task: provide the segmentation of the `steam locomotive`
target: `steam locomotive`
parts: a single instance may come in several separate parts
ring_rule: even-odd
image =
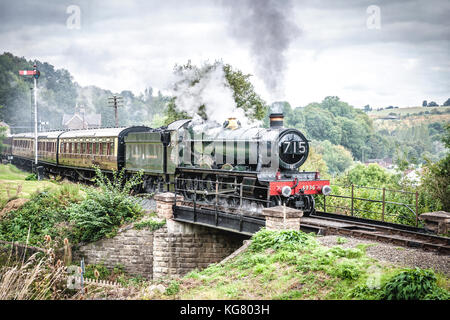
[[[213,203],[219,195],[225,195],[226,203],[231,206],[244,203],[256,203],[260,206],[271,206],[284,205],[302,210],[306,216],[315,210],[313,194],[329,194],[331,190],[328,180],[320,180],[319,172],[306,172],[298,170],[308,157],[310,144],[299,130],[283,127],[283,114],[271,113],[270,118],[270,128],[254,127],[242,127],[237,119],[231,117],[222,126],[215,123],[201,123],[191,120],[178,120],[164,127],[152,128],[141,126],[64,131],[42,132],[38,133],[38,165],[43,170],[45,175],[58,175],[81,181],[93,179],[95,165],[107,173],[124,169],[129,176],[142,170],[144,174],[141,189],[145,192],[175,191],[184,195],[185,199],[208,203]],[[8,157],[12,163],[22,167],[32,167],[34,160],[34,137],[32,133],[9,135],[5,141],[6,148],[3,152],[3,157]]]

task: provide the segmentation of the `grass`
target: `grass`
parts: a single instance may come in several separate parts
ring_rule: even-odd
[[[279,232],[263,230],[253,236],[253,240],[248,250],[223,265],[213,264],[201,271],[195,270],[181,278],[173,280],[165,294],[161,294],[151,297],[161,299],[185,299],[189,300],[230,299],[258,300],[265,299],[290,300],[295,299],[306,300],[321,300],[325,299],[338,300],[362,299],[369,300],[383,298],[382,292],[391,279],[403,270],[394,266],[380,263],[376,260],[368,257],[365,252],[367,246],[345,249],[340,246],[336,246],[331,248],[320,245],[313,235],[307,235],[298,231],[285,231]],[[434,293],[441,297],[448,293],[449,279],[443,275],[437,275],[436,285],[440,288]]]
[[[33,181],[25,180],[29,174],[29,173],[22,171],[16,167],[10,164],[6,165],[1,164],[0,167],[0,210],[6,202],[12,198],[25,198],[29,199],[33,193],[39,190],[49,189],[50,190],[54,190],[58,188],[58,185],[52,182],[43,180],[44,181]]]

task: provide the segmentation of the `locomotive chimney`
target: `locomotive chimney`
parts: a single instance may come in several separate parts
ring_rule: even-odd
[[[269,117],[270,119],[270,128],[278,128],[283,127],[284,123],[284,117],[283,113],[271,113]]]

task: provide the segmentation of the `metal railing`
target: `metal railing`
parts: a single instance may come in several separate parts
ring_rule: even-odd
[[[350,193],[350,195],[331,194],[327,196],[323,196],[323,211],[327,212],[328,208],[332,208],[336,209],[331,213],[337,213],[354,216],[364,216],[364,214],[369,214],[369,218],[377,220],[386,221],[398,217],[398,212],[404,211],[411,213],[415,220],[414,225],[415,223],[416,228],[419,224],[418,192],[412,192],[400,190],[395,190],[384,188],[378,188],[362,186],[356,186],[352,184],[351,186],[334,185]],[[403,194],[407,197],[412,197],[414,203],[410,203],[387,200],[387,193],[399,193]],[[355,193],[362,189],[381,191],[379,193],[380,198],[374,199],[362,198]],[[371,203],[375,203],[379,204],[381,211],[365,210],[361,204],[362,202]],[[331,199],[327,202],[327,198],[333,198],[348,199],[350,203],[349,206],[344,206],[333,203]],[[391,210],[387,210],[389,207]]]
[[[333,185],[331,187],[339,187],[342,194],[318,195],[316,199],[316,210],[327,212],[390,222],[419,226],[418,192],[413,192],[383,188],[349,185],[351,186]],[[198,208],[207,206],[212,207],[217,211],[253,216],[260,216],[262,208],[270,206],[272,202],[267,186],[250,186],[242,182],[232,181],[220,181],[219,179],[175,178],[175,194],[184,196],[184,203],[190,203],[194,210]],[[390,194],[400,193],[413,199],[410,203],[396,199],[391,199]],[[361,190],[371,190],[378,191],[369,198],[360,196]],[[403,214],[403,218],[407,223],[400,221],[398,217]],[[255,192],[266,196],[254,197]],[[377,204],[375,205],[365,205],[363,204]],[[343,199],[341,201],[332,199]]]
[[[256,186],[250,185],[240,182],[221,181],[218,179],[202,179],[176,178],[174,183],[175,187],[175,194],[184,196],[184,202],[191,203],[195,207],[205,205],[214,206],[215,210],[226,212],[255,215],[260,213],[261,208],[269,206],[271,199],[267,196],[263,198],[256,198],[250,195],[249,189],[259,191],[261,195],[269,195],[268,187],[264,186]]]

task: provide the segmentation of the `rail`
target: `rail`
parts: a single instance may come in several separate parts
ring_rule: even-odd
[[[214,209],[223,212],[238,213],[251,216],[260,214],[263,207],[267,207],[272,203],[268,196],[268,187],[264,186],[257,186],[235,181],[222,181],[218,179],[176,178],[174,183],[175,187],[175,194],[184,196],[184,201],[193,204],[194,210],[199,206],[214,206]],[[255,191],[262,197],[255,197],[251,196]]]
[[[352,185],[348,186],[338,185],[332,185],[333,194],[316,196],[316,209],[320,211],[387,222],[391,222],[419,227],[419,209],[418,202],[419,196],[418,192]],[[199,207],[213,206],[216,211],[252,216],[262,217],[262,208],[273,205],[273,200],[268,195],[268,187],[251,185],[237,181],[237,177],[233,177],[234,181],[222,181],[218,179],[175,178],[175,193],[183,195],[185,203],[190,203],[194,211]],[[412,198],[412,204],[403,200],[407,198]],[[259,197],[251,196],[256,193]]]
[[[341,214],[372,219],[376,220],[401,223],[412,225],[419,226],[419,209],[418,205],[419,193],[401,190],[394,190],[385,188],[381,188],[352,185],[348,186],[338,185],[332,185],[333,193],[327,196],[323,195],[321,201],[316,202],[317,206],[325,212],[331,208],[335,210],[331,212]],[[388,194],[401,194],[403,199],[411,197],[414,203],[403,202],[396,199],[388,199]],[[363,197],[358,195],[359,190],[370,190],[372,194],[372,198]],[[347,200],[347,204],[335,199],[340,199]],[[350,195],[336,194],[336,190],[339,193],[348,193]],[[373,203],[377,205],[367,205],[367,203]]]

